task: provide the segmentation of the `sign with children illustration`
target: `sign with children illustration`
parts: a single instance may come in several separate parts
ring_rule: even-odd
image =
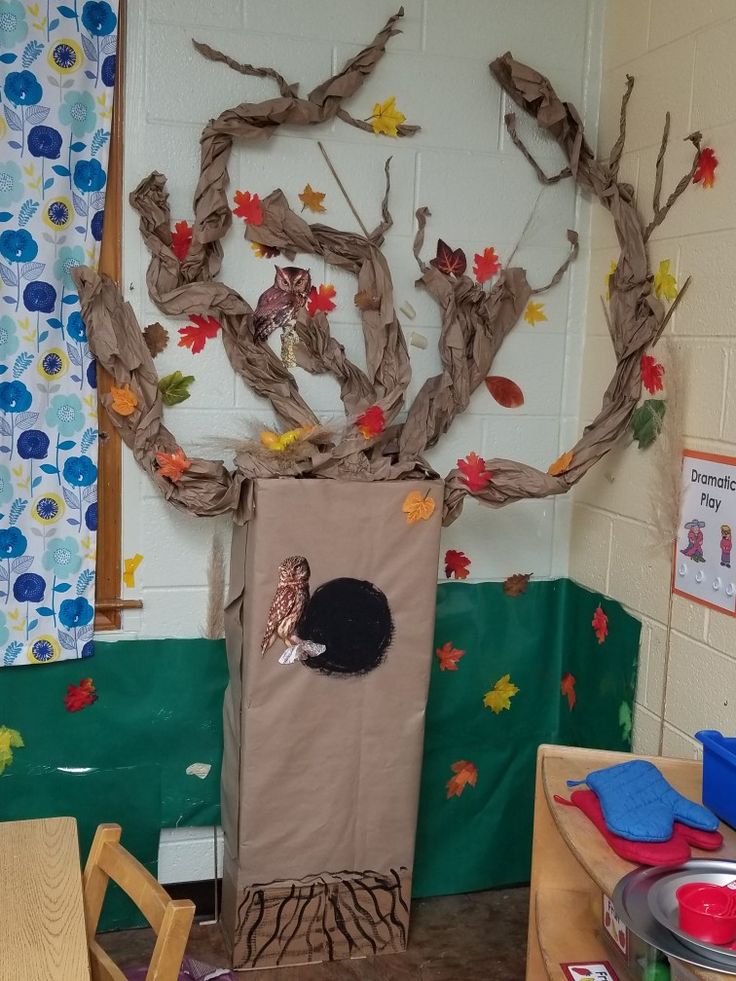
[[[736,528],[736,458],[685,450],[683,454],[680,523],[675,553],[675,567],[673,579],[673,592],[736,617],[736,568],[732,569],[731,561],[733,528]]]

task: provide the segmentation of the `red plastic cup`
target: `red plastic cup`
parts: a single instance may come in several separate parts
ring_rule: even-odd
[[[736,893],[732,890],[714,884],[693,882],[684,885],[677,889],[676,893],[679,909],[679,924],[681,929],[696,938],[706,942],[718,945],[727,945],[736,939]]]

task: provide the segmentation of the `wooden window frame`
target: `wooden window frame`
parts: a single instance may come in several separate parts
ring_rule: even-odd
[[[122,567],[122,474],[121,440],[98,398],[98,425],[101,435],[99,442],[98,511],[96,574],[95,631],[119,630],[122,625],[122,611],[127,608],[142,607],[141,600],[121,599]],[[126,0],[119,0],[116,69],[103,234],[98,271],[109,276],[120,286],[122,273],[123,143],[124,97],[126,35]],[[111,377],[99,367],[98,372],[98,394],[110,392]]]

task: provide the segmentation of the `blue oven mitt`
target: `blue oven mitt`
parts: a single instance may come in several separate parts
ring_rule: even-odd
[[[647,761],[637,759],[592,772],[582,781],[568,781],[568,787],[586,783],[599,798],[606,824],[610,831],[628,840],[653,842],[667,841],[672,837],[674,821],[705,831],[715,831],[720,823],[710,811],[684,797],[667,782],[655,765]]]

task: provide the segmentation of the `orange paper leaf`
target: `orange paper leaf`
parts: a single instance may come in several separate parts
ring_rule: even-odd
[[[455,796],[460,797],[467,786],[476,787],[478,771],[476,766],[471,762],[463,760],[459,760],[451,765],[451,770],[454,774],[446,784],[447,800]]]
[[[608,618],[603,610],[601,605],[599,604],[595,612],[591,623],[593,627],[595,634],[599,644],[603,644],[607,638],[608,632]]]
[[[501,406],[509,408],[516,408],[524,405],[524,396],[520,387],[514,381],[502,376],[489,376],[485,378],[485,383],[491,395]]]
[[[385,418],[383,410],[380,406],[374,405],[369,408],[358,417],[356,421],[356,426],[363,436],[368,439],[381,434],[385,428]]]
[[[435,502],[431,495],[431,490],[425,496],[419,491],[412,491],[407,496],[402,505],[402,510],[406,515],[406,520],[408,524],[413,524],[421,520],[429,520],[435,510]]]
[[[298,196],[303,205],[302,211],[306,209],[315,213],[324,213],[326,209],[321,202],[325,199],[325,194],[312,189],[311,185],[307,183],[302,191]]]
[[[562,474],[569,468],[573,461],[574,455],[572,451],[567,451],[560,456],[548,469],[548,474],[555,476]]]
[[[111,407],[119,416],[129,416],[134,412],[138,405],[138,399],[127,383],[121,387],[111,386]]]
[[[503,586],[504,593],[511,597],[516,597],[526,592],[531,578],[533,574],[524,574],[518,573],[510,576],[504,581]]]
[[[477,492],[482,490],[490,483],[492,476],[491,472],[486,469],[485,460],[479,456],[474,452],[470,452],[465,459],[458,459],[457,465],[462,474],[461,480],[463,481],[471,492]]]
[[[193,354],[199,354],[204,348],[207,340],[214,338],[220,328],[220,324],[212,317],[205,317],[194,315],[190,318],[194,323],[178,330],[180,337],[178,346],[190,348]]]
[[[189,251],[192,241],[193,232],[192,227],[185,221],[176,222],[175,228],[171,237],[171,246],[172,250],[181,263],[185,259]]]
[[[450,549],[446,553],[444,561],[445,569],[445,574],[448,579],[454,575],[455,579],[462,580],[468,578],[471,561],[464,552]]]
[[[501,266],[500,260],[493,247],[484,248],[483,254],[474,254],[474,261],[473,272],[478,283],[483,283],[492,278],[500,270]]]
[[[310,317],[315,315],[316,312],[321,311],[326,313],[335,309],[335,303],[333,302],[336,292],[334,285],[328,283],[326,284],[320,284],[318,288],[313,286],[310,292],[308,301],[307,310]]]
[[[173,453],[160,452],[156,453],[156,460],[158,464],[160,474],[168,478],[174,483],[178,483],[185,471],[191,466],[191,462],[184,453],[182,449],[178,447]]]
[[[567,697],[569,710],[572,711],[576,702],[576,694],[575,689],[576,679],[571,673],[567,672],[562,676],[560,688],[561,694]]]
[[[704,188],[711,188],[715,181],[715,170],[719,162],[715,155],[714,150],[710,147],[706,147],[700,153],[696,169],[692,179],[694,183],[702,183]]]
[[[263,223],[263,218],[259,196],[256,194],[251,195],[248,191],[245,192],[237,190],[234,195],[235,208],[234,209],[234,214],[242,218],[248,224],[259,226]]]
[[[440,671],[458,671],[457,662],[465,655],[465,651],[453,648],[452,642],[448,641],[440,648],[436,649],[436,655],[439,660]]]
[[[652,395],[659,391],[663,390],[663,384],[664,366],[658,362],[653,356],[647,355],[642,355],[640,365],[642,382],[647,391]]]

